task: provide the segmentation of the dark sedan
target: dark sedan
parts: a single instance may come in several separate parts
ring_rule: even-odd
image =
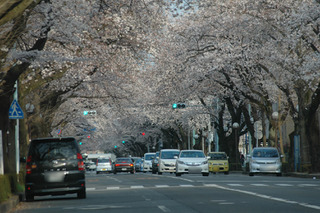
[[[129,173],[133,174],[135,173],[135,169],[133,160],[131,158],[127,158],[123,157],[121,158],[117,158],[114,165],[114,174],[118,173],[119,172],[131,172]]]

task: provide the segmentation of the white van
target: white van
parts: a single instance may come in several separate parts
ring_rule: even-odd
[[[162,149],[160,152],[159,156],[159,160],[158,173],[160,175],[164,172],[168,172],[172,173],[176,172],[176,160],[178,157],[180,153],[180,150],[178,149]]]
[[[155,157],[155,154],[157,153],[146,153],[144,154],[143,165],[143,170],[144,174],[146,172],[152,171],[152,161]]]

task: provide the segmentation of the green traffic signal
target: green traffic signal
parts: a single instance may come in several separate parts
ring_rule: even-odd
[[[82,142],[79,142],[79,145],[82,145]]]
[[[115,145],[114,148],[117,148],[117,145]]]
[[[181,108],[182,109],[186,107],[186,104],[184,103],[174,103],[172,106],[173,109],[180,109]]]
[[[123,144],[125,144],[125,141],[122,141]]]

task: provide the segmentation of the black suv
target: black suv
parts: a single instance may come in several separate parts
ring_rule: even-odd
[[[45,138],[32,140],[29,149],[26,165],[25,190],[26,201],[34,201],[34,196],[51,195],[61,195],[73,193],[77,193],[77,197],[81,199],[86,198],[85,177],[85,167],[84,162],[75,138],[71,137],[65,137],[63,138]]]

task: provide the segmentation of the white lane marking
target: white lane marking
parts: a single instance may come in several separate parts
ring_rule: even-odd
[[[105,189],[110,190],[119,190],[121,188],[119,187],[108,187]]]
[[[320,185],[317,184],[298,184],[299,187],[316,187]]]
[[[170,212],[172,211],[165,206],[161,205],[159,205],[158,208],[162,210],[164,212]]]
[[[168,186],[170,185],[155,185],[155,187],[160,188],[170,187]]]
[[[135,189],[145,188],[143,187],[145,186],[139,185],[135,186],[131,186],[130,188]]]
[[[251,184],[249,185],[256,186],[260,186],[258,187],[263,186],[269,186],[266,184]]]
[[[233,186],[245,186],[242,184],[228,184],[226,185]]]
[[[180,184],[180,187],[194,187],[194,185],[188,184]]]
[[[274,185],[287,187],[290,186],[294,186],[291,184],[276,184]]]
[[[235,189],[230,188],[217,185],[213,184],[211,184],[211,187],[215,187],[220,189],[225,190],[237,192],[254,196],[262,198],[276,201],[286,203],[292,204],[296,204],[305,207],[320,210],[320,206],[310,204],[306,203],[302,203],[285,199],[281,198],[279,198],[262,194],[252,192],[243,190]]]
[[[96,190],[96,188],[86,188],[86,191],[92,191]]]

